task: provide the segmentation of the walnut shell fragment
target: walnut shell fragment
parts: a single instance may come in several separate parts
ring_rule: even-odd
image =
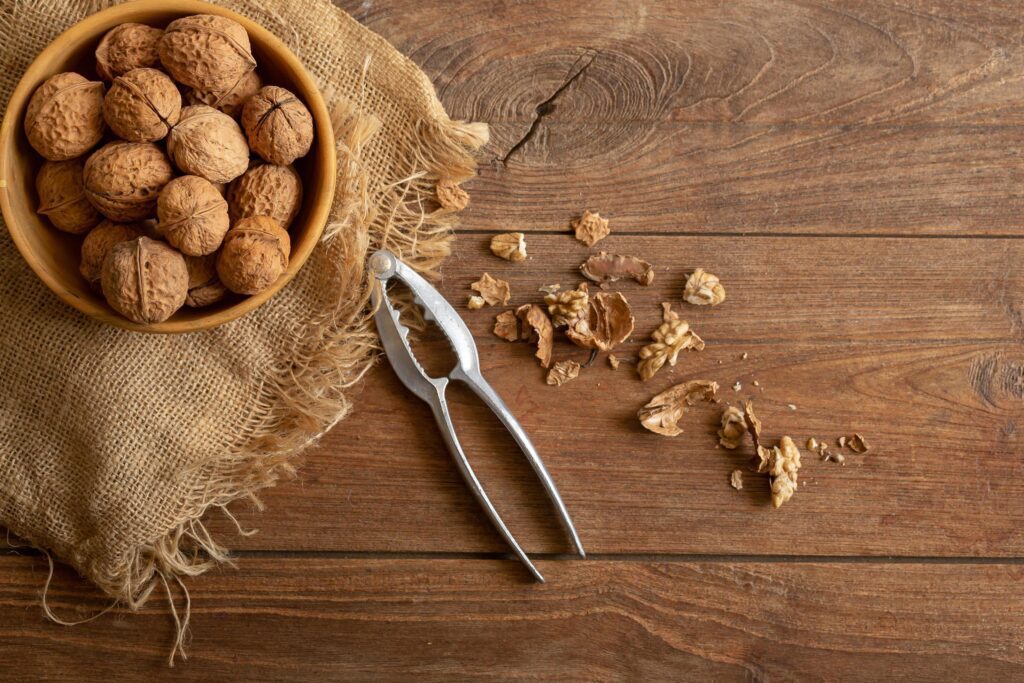
[[[208,306],[223,299],[227,292],[226,288],[220,281],[217,275],[216,266],[217,255],[212,253],[204,256],[184,256],[188,273],[188,292],[185,303],[188,307],[197,308]]]
[[[256,62],[252,54],[248,33],[240,24],[226,17],[210,15],[192,15],[175,20],[167,26],[158,46],[160,62],[176,81],[202,91],[227,89],[232,87],[247,72],[256,68]]]
[[[455,212],[464,210],[469,205],[470,198],[469,194],[455,181],[447,178],[443,178],[437,181],[435,190],[437,201],[443,210],[448,211]]]
[[[793,441],[789,436],[783,436],[780,440],[779,445],[773,448],[770,456],[768,470],[771,480],[771,498],[773,507],[777,508],[790,499],[797,490],[798,474],[801,464],[800,452]]]
[[[520,340],[519,323],[519,319],[515,313],[511,311],[504,311],[496,316],[493,333],[504,340],[513,342]]]
[[[217,272],[222,283],[233,292],[250,295],[263,291],[272,285],[287,269],[291,246],[289,235],[272,219],[263,215],[241,219],[226,234],[217,262]]]
[[[129,319],[139,323],[155,323],[164,321],[176,312],[185,302],[188,290],[188,271],[182,255],[164,243],[143,237],[119,243],[112,247],[103,264],[101,280],[102,290],[109,304],[117,311]]]
[[[671,304],[663,302],[663,323],[652,334],[652,342],[641,349],[639,353],[638,373],[643,381],[648,380],[667,363],[671,366],[675,366],[679,354],[682,350],[691,349],[699,351],[704,349],[704,341],[692,331],[686,321],[680,320],[677,314],[671,310]]]
[[[223,198],[212,183],[198,176],[186,175],[173,179],[161,191],[157,202],[158,230],[170,244],[187,256],[201,256],[215,252],[220,246],[230,226],[227,201]]]
[[[598,212],[591,212],[587,209],[580,217],[571,222],[571,226],[575,232],[575,238],[588,246],[592,246],[610,234],[609,223],[607,219],[602,219]]]
[[[547,385],[559,386],[578,377],[581,367],[578,362],[570,360],[556,362],[549,371],[546,378]]]
[[[128,222],[145,219],[153,215],[160,190],[172,179],[173,173],[170,163],[161,148],[152,143],[139,143],[119,141],[106,144],[90,156],[84,164],[83,182],[86,195],[91,203],[105,216],[113,221]]]
[[[520,323],[520,339],[527,341],[536,336],[537,350],[534,355],[540,360],[542,367],[549,368],[552,362],[553,340],[553,326],[547,314],[541,306],[533,304],[526,304],[515,310]]]
[[[177,167],[187,174],[200,176],[214,183],[227,183],[241,175],[248,169],[250,154],[246,140],[237,122],[229,116],[207,105],[192,105],[181,110],[178,122],[167,137],[167,152]]]
[[[137,225],[128,223],[117,223],[107,220],[103,220],[86,235],[82,243],[79,270],[81,274],[92,287],[99,288],[104,260],[116,244],[133,240],[143,235]]]
[[[314,131],[313,119],[309,111],[293,92],[277,86],[265,86],[247,100],[244,105],[241,120],[250,148],[268,162],[278,165],[288,165],[309,152],[313,141]]]
[[[718,277],[698,267],[689,277],[684,288],[684,299],[689,303],[696,305],[717,305],[723,302],[726,297],[725,290]]]
[[[562,291],[554,290],[547,294],[544,299],[553,323],[556,328],[566,326],[577,320],[589,309],[589,289],[587,283],[581,283],[576,289]]]
[[[491,239],[490,248],[493,254],[508,261],[519,262],[525,260],[527,256],[525,239],[525,235],[520,232],[513,232],[496,235]]]
[[[104,119],[112,131],[122,139],[135,142],[153,142],[163,139],[177,122],[181,111],[181,96],[173,81],[160,70],[140,67],[115,78],[104,99],[103,108]]]
[[[219,90],[204,90],[192,89],[187,92],[186,99],[189,105],[203,104],[214,108],[236,119],[241,115],[244,104],[249,98],[262,88],[263,84],[258,72],[254,70],[245,73],[235,84],[228,88]]]
[[[586,278],[599,283],[613,282],[626,277],[632,278],[642,286],[648,286],[653,283],[654,271],[652,264],[633,256],[613,254],[602,251],[600,253],[589,257],[580,267],[580,271]]]
[[[281,166],[263,163],[257,163],[249,168],[241,176],[231,183],[228,193],[229,208],[232,221],[251,216],[264,215],[275,219],[284,229],[288,229],[301,208],[303,193],[301,179],[293,166]]]
[[[856,432],[853,436],[847,438],[847,444],[849,448],[857,454],[861,454],[867,452],[870,448],[863,436]]]
[[[509,302],[511,297],[510,288],[508,282],[500,279],[494,278],[485,272],[479,280],[471,284],[470,288],[479,293],[485,303],[492,306],[500,304],[506,306]]]
[[[159,42],[164,33],[162,29],[136,23],[125,23],[114,27],[103,36],[95,52],[97,74],[103,79],[109,81],[134,69],[159,66]]]
[[[687,408],[699,401],[713,402],[718,389],[718,383],[708,380],[693,380],[676,385],[654,397],[637,413],[643,427],[660,435],[673,437],[684,432],[677,424]]]
[[[729,406],[723,412],[720,423],[721,425],[718,431],[719,443],[722,447],[731,450],[738,448],[741,444],[743,437],[747,431],[747,427],[743,411],[733,406]]]
[[[50,77],[37,88],[28,102],[24,119],[24,130],[31,146],[44,158],[51,161],[60,161],[79,157],[101,141],[105,130],[102,111],[105,88],[102,82],[89,80],[77,73],[65,72]]]
[[[752,401],[748,400],[744,402],[744,408],[743,412],[748,432],[751,436],[752,440],[758,460],[757,466],[756,470],[760,473],[767,472],[770,464],[770,459],[771,451],[762,445],[761,440],[762,423],[759,418],[755,415]]]
[[[57,229],[74,234],[81,234],[87,232],[101,220],[100,215],[88,200],[85,194],[83,182],[84,163],[79,158],[65,161],[48,161],[43,164],[36,177],[36,188],[39,199],[38,213],[46,216]]]
[[[570,323],[566,331],[566,336],[578,346],[604,352],[608,352],[627,339],[633,332],[635,320],[627,300],[620,292],[600,292],[590,298],[586,312]]]

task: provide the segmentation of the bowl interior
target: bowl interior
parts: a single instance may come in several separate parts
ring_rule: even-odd
[[[333,196],[335,173],[333,135],[326,107],[310,76],[290,51],[267,30],[225,9],[193,0],[143,0],[114,7],[90,17],[65,32],[36,59],[11,97],[0,138],[0,182],[3,211],[10,233],[26,261],[54,292],[72,306],[95,318],[120,327],[149,332],[185,332],[206,329],[240,317],[264,303],[300,270],[321,236]],[[123,318],[109,307],[101,294],[93,290],[78,272],[81,237],[60,232],[35,211],[39,203],[34,180],[44,160],[31,148],[23,131],[24,112],[31,94],[49,75],[72,70],[96,80],[94,50],[106,31],[119,24],[132,21],[162,28],[178,17],[199,13],[222,14],[241,22],[248,32],[261,77],[266,84],[279,85],[295,92],[310,110],[316,125],[312,151],[294,164],[303,181],[303,205],[290,229],[292,252],[288,270],[273,287],[249,298],[231,294],[216,305],[199,309],[184,307],[166,322],[146,326]]]

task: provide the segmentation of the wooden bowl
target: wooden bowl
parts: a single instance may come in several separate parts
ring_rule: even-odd
[[[123,328],[145,332],[182,333],[208,329],[243,316],[264,303],[297,274],[319,241],[329,214],[335,186],[336,162],[333,133],[327,108],[315,84],[296,56],[277,38],[257,24],[226,9],[196,0],[138,0],[101,11],[72,26],[37,56],[13,92],[0,131],[0,206],[12,239],[31,268],[63,301],[97,320]],[[31,95],[44,80],[59,72],[76,71],[96,81],[94,51],[102,36],[117,24],[132,22],[164,27],[175,18],[195,14],[218,14],[235,20],[247,30],[263,82],[279,85],[295,92],[311,112],[316,129],[311,152],[294,164],[303,181],[304,196],[302,208],[290,229],[292,248],[288,269],[270,289],[249,297],[231,295],[215,306],[196,309],[184,307],[164,323],[139,324],[122,317],[109,306],[101,294],[93,290],[79,273],[81,237],[60,232],[36,212],[38,201],[35,185],[36,173],[44,161],[30,146],[23,131],[24,113]]]

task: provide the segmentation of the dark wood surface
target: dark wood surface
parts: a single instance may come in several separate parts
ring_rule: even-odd
[[[1020,270],[1024,206],[1024,15],[1018,2],[530,2],[346,2],[339,3],[426,69],[452,116],[489,122],[493,133],[441,288],[459,304],[483,270],[511,281],[514,305],[538,299],[541,284],[574,284],[587,250],[569,235],[568,219],[586,207],[611,218],[613,234],[598,247],[643,256],[658,269],[652,287],[621,283],[639,321],[623,356],[633,356],[658,322],[660,301],[679,301],[686,272],[700,265],[722,276],[729,299],[716,309],[676,306],[708,344],[643,384],[628,363],[613,371],[602,361],[562,388],[547,387],[527,345],[506,343],[489,334],[496,308],[466,313],[488,376],[527,429],[554,474],[592,558],[575,562],[531,474],[494,421],[461,391],[453,399],[463,442],[506,519],[550,580],[531,585],[480,514],[438,438],[428,410],[403,390],[386,365],[373,370],[360,392],[356,413],[307,454],[300,479],[266,493],[263,514],[239,505],[238,518],[261,533],[238,539],[224,519],[209,525],[237,549],[238,571],[226,568],[190,582],[194,614],[189,662],[165,669],[172,630],[165,603],[155,598],[138,615],[116,610],[87,625],[67,629],[47,622],[37,606],[47,561],[36,553],[0,555],[0,679],[176,678],[189,679],[743,679],[1019,679],[1024,670],[1024,277]],[[715,447],[716,408],[695,407],[675,440],[643,431],[635,409],[674,382],[715,378],[727,403],[753,397],[770,436],[829,438],[861,432],[873,448],[840,466],[806,455],[799,493],[774,511],[756,474],[737,492],[727,482],[744,457]],[[59,569],[49,598],[64,619],[88,617],[106,603],[66,569]],[[488,255],[490,234],[526,230],[531,259],[515,266]],[[559,342],[555,357],[583,359],[581,351]],[[428,340],[423,355],[443,349]]]

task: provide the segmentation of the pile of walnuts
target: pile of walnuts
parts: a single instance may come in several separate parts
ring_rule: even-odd
[[[36,176],[39,210],[58,230],[82,236],[80,273],[120,314],[138,323],[164,322],[182,306],[205,307],[232,293],[248,296],[267,289],[286,271],[290,254],[289,227],[301,207],[302,183],[292,163],[309,153],[313,139],[313,120],[306,106],[290,90],[261,82],[245,28],[229,18],[196,14],[175,20],[163,29],[132,23],[121,24],[105,34],[95,52],[97,81],[71,71],[51,76],[35,91],[25,112],[24,129],[30,145],[46,160]]]

